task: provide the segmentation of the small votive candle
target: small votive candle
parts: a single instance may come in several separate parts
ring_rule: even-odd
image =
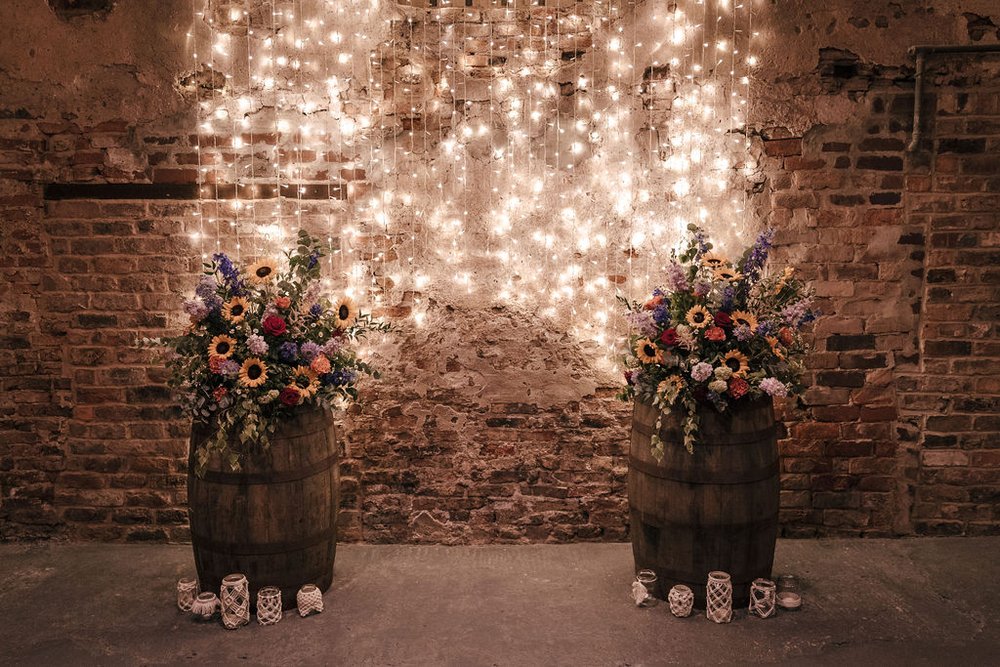
[[[184,612],[191,612],[192,606],[199,591],[198,582],[196,579],[188,578],[181,578],[177,584],[177,607]]]
[[[762,578],[758,578],[752,582],[750,590],[750,601],[748,610],[750,614],[763,618],[774,616],[776,609],[775,582]]]
[[[298,611],[300,616],[304,617],[312,613],[319,613],[323,611],[323,605],[322,594],[318,587],[313,584],[306,584],[299,589],[296,598]]]
[[[643,569],[638,572],[636,576],[636,580],[633,586],[633,597],[637,606],[647,607],[654,606],[658,601],[654,595],[657,582],[657,575],[653,570],[647,569]]]
[[[800,609],[802,604],[798,582],[795,576],[791,575],[783,575],[778,578],[776,589],[776,602],[777,606],[786,611],[794,611]]]
[[[694,598],[692,590],[687,585],[678,584],[671,589],[668,595],[668,600],[672,614],[680,618],[688,617],[691,613],[693,608]]]
[[[198,595],[193,604],[191,611],[199,621],[210,621],[215,615],[219,608],[219,600],[215,593],[211,592],[203,592]]]

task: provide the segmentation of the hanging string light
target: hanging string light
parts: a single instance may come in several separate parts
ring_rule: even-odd
[[[373,0],[195,0],[196,12],[191,36],[192,62],[209,70],[212,90],[198,105],[198,171],[204,199],[234,193],[225,207],[203,199],[195,246],[204,257],[206,222],[229,223],[215,232],[217,248],[228,235],[253,253],[275,253],[300,225],[326,235],[334,249],[325,268],[339,290],[380,307],[406,302],[416,325],[424,322],[427,295],[479,304],[511,304],[539,313],[581,340],[594,341],[596,357],[611,355],[622,328],[614,299],[647,292],[690,223],[702,224],[725,243],[745,234],[747,177],[753,170],[745,126],[754,56],[753,0],[580,0],[550,5],[539,0],[497,0],[488,6],[430,0],[424,5]]]

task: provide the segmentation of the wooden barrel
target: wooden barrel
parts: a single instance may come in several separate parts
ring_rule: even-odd
[[[199,478],[194,472],[196,448],[212,433],[204,427],[193,429],[189,462],[188,487],[189,519],[196,566],[202,590],[218,592],[223,576],[237,572],[247,575],[251,592],[251,605],[255,604],[257,590],[268,585],[281,588],[283,607],[295,607],[295,594],[302,585],[312,582],[325,592],[331,585],[335,555],[338,499],[338,453],[332,414],[319,408],[299,413],[292,419],[280,422],[271,438],[269,450],[247,458],[240,472],[232,472],[217,454],[213,456],[204,475]]]
[[[734,607],[748,605],[750,583],[757,577],[771,578],[778,523],[779,495],[779,466],[773,410],[770,398],[763,398],[722,414],[710,407],[701,410],[701,436],[692,455],[683,448],[683,411],[664,413],[660,434],[666,452],[662,462],[655,461],[650,450],[650,437],[656,424],[658,409],[637,401],[633,415],[628,486],[632,545],[636,569],[652,569],[658,574],[656,597],[664,598],[672,586],[685,583],[695,594],[695,605],[704,608],[708,572],[722,569],[733,577]]]

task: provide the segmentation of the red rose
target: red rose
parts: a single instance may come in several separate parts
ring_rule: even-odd
[[[288,406],[292,406],[296,405],[300,402],[301,396],[299,391],[294,387],[288,386],[280,391],[279,398],[280,402]]]
[[[749,389],[749,384],[743,379],[737,376],[734,376],[730,378],[728,390],[731,396],[736,400],[746,394]]]
[[[707,329],[704,335],[706,340],[720,342],[726,339],[725,331],[721,327],[715,326]]]
[[[665,345],[669,346],[676,345],[678,341],[678,336],[675,328],[668,328],[661,334],[660,338],[660,342]]]
[[[285,321],[281,316],[272,315],[264,319],[262,326],[265,332],[273,336],[279,336],[285,333],[288,328]]]
[[[714,320],[716,325],[722,327],[729,327],[733,325],[732,319],[729,313],[722,311],[718,311],[714,316]]]
[[[779,340],[786,346],[790,346],[793,341],[793,334],[791,330],[787,327],[782,327],[779,331],[778,336]]]

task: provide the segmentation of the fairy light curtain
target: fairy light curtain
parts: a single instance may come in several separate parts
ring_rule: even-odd
[[[647,293],[690,222],[699,223],[725,243],[745,234],[747,178],[754,170],[745,129],[755,36],[752,0],[551,1],[497,0],[399,2],[328,0],[195,0],[195,23],[191,30],[192,86],[198,93],[197,148],[202,197],[193,243],[205,258],[218,247],[249,256],[274,253],[300,226],[324,234],[338,250],[329,257],[328,282],[373,306],[407,304],[417,325],[422,323],[429,294],[447,301],[517,304],[561,323],[574,335],[612,353],[620,325],[615,296]]]

